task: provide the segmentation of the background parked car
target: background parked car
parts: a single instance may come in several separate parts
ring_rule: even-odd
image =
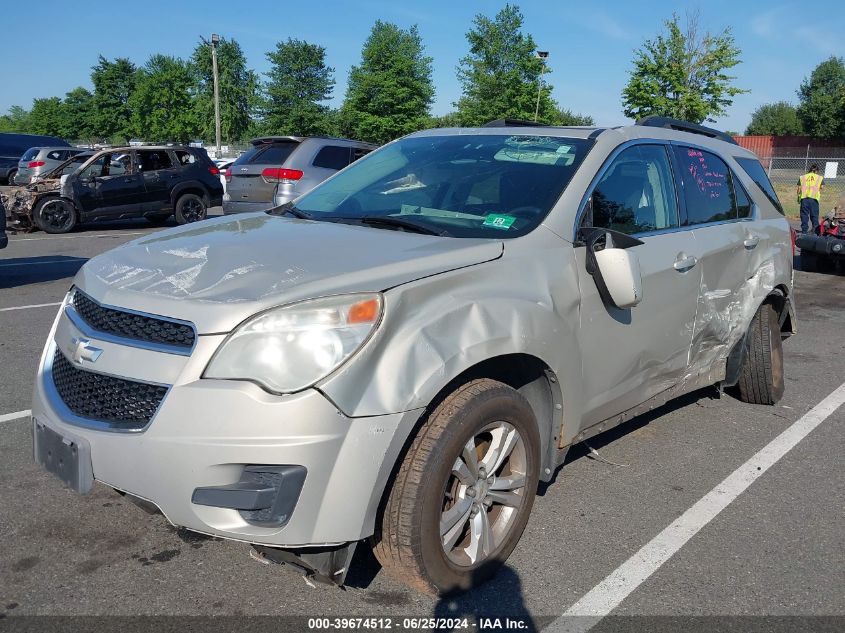
[[[17,172],[8,184],[28,184],[41,175],[50,172],[69,158],[78,154],[84,153],[89,150],[81,148],[53,147],[32,147],[25,152],[18,162]]]
[[[140,148],[113,148],[96,152],[81,166],[76,166],[74,158],[50,174],[52,178],[40,178],[30,185],[15,187],[4,193],[11,216],[23,227],[37,227],[49,233],[66,233],[79,222],[144,217],[154,223],[165,222],[173,213],[180,224],[205,219],[208,207],[221,204],[223,191],[217,167],[211,162],[204,150],[182,146],[146,147]]]
[[[66,141],[52,136],[6,133],[0,133],[0,180],[4,180],[9,184],[14,184],[12,181],[18,169],[18,165],[22,155],[30,148],[35,147],[71,147]]]
[[[268,136],[251,140],[253,147],[238,158],[224,173],[227,184],[222,207],[225,214],[264,210],[283,204],[311,190],[319,183],[376,148],[378,146],[353,140],[321,137]]]

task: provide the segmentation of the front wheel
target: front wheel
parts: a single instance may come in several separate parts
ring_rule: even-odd
[[[426,593],[446,594],[470,589],[491,578],[507,559],[519,540],[527,523],[536,493],[540,463],[540,443],[536,420],[530,405],[517,391],[502,383],[487,378],[466,383],[446,398],[430,415],[420,430],[400,467],[385,505],[374,551],[386,572],[397,580]]]
[[[56,197],[47,197],[40,200],[36,203],[33,209],[33,216],[36,224],[39,228],[47,233],[54,234],[59,234],[66,233],[72,230],[77,222],[77,216],[75,208],[71,202],[62,198]]]
[[[782,341],[777,312],[770,304],[762,304],[752,320],[748,334],[747,356],[743,365],[738,383],[740,399],[747,403],[773,405],[782,398],[785,386],[784,381]]]
[[[196,194],[188,193],[180,196],[176,202],[174,215],[179,224],[184,224],[204,220],[207,216],[207,206],[203,198]]]

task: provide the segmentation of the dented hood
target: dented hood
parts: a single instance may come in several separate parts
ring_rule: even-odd
[[[494,240],[445,238],[329,222],[317,222],[260,214],[215,219],[146,236],[91,259],[77,274],[75,284],[101,303],[191,321],[201,334],[227,332],[254,313],[283,303],[345,292],[380,291],[427,276],[496,259],[503,253],[503,243]]]

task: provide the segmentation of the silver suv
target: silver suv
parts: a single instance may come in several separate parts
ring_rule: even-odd
[[[321,137],[269,136],[252,140],[252,147],[225,170],[226,192],[223,199],[224,214],[266,210],[286,203],[307,192],[326,179],[376,148],[377,146],[352,140]]]
[[[426,130],[387,144],[288,205],[264,214],[219,219],[149,235],[92,259],[79,271],[56,319],[41,359],[32,408],[36,460],[80,492],[90,491],[94,480],[157,505],[172,523],[199,532],[252,543],[263,556],[342,583],[357,542],[370,538],[386,572],[424,592],[467,590],[490,576],[509,557],[529,519],[539,480],[550,481],[571,446],[680,395],[712,384],[730,388],[745,403],[774,404],[785,390],[781,340],[794,331],[790,229],[756,157],[715,131],[672,120],[649,119],[636,126],[606,129],[527,126],[507,120],[483,128]]]
[[[17,170],[10,184],[25,185],[35,181],[39,177],[51,171],[68,159],[82,153],[91,151],[83,148],[55,147],[34,147],[27,150],[19,160]]]

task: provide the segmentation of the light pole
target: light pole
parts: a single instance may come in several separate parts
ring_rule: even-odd
[[[215,134],[216,142],[215,158],[220,158],[222,154],[221,149],[221,125],[220,116],[219,93],[218,62],[217,64],[217,46],[221,37],[217,34],[212,34],[211,38],[212,50],[213,81],[214,95]]]
[[[534,122],[536,123],[538,120],[540,98],[541,94],[542,86],[542,76],[546,69],[545,63],[547,58],[549,57],[549,51],[538,51],[534,52],[536,57],[541,60],[542,66],[540,77],[538,81],[538,90],[536,104],[535,109],[535,113]]]

